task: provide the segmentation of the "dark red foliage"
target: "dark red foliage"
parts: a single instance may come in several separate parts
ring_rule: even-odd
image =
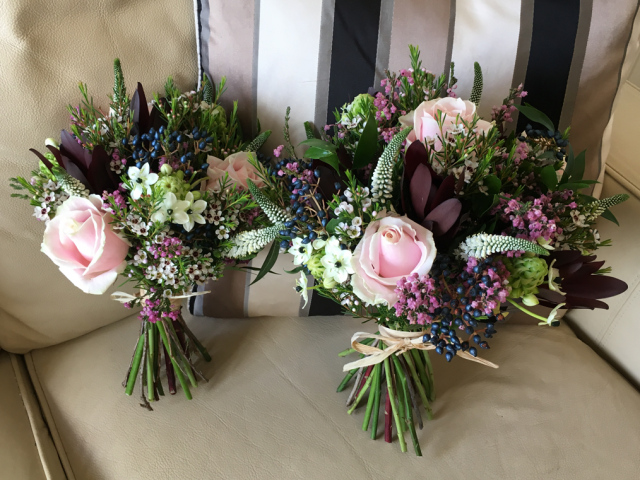
[[[405,153],[401,196],[403,209],[410,218],[432,231],[434,237],[453,236],[458,229],[459,221],[462,211],[462,204],[455,196],[456,180],[453,174],[443,178],[438,176],[429,164],[427,150],[421,142],[413,142]]]
[[[584,256],[576,251],[557,251],[550,254],[546,259],[549,265],[555,260],[553,267],[558,269],[561,280],[559,284],[564,295],[550,290],[544,285],[540,286],[538,296],[542,305],[553,308],[560,303],[566,303],[566,308],[609,309],[608,305],[599,299],[612,297],[620,294],[627,290],[628,286],[624,281],[608,276],[594,274],[604,266],[604,261],[596,261],[596,255]]]

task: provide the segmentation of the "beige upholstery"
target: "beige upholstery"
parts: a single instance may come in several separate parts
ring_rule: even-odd
[[[590,311],[583,310],[570,312],[567,316],[580,335],[629,377],[636,385],[640,387],[640,349],[638,345],[640,334],[640,160],[637,151],[638,123],[637,113],[640,109],[640,91],[629,82],[623,86],[618,107],[614,114],[611,151],[607,161],[607,174],[603,183],[602,198],[619,193],[628,193],[631,197],[626,203],[613,209],[621,227],[601,218],[598,225],[602,239],[613,239],[613,246],[599,251],[598,256],[606,260],[605,266],[612,266],[614,275],[628,283],[630,289],[622,295],[605,300],[611,308],[607,311],[600,310]]]
[[[430,478],[527,479],[638,478],[640,471],[640,394],[566,327],[503,326],[484,355],[501,366],[496,370],[456,358],[450,365],[436,354],[434,364],[438,397],[434,405],[435,419],[418,432],[424,455],[420,460],[411,453],[401,454],[397,442],[371,441],[361,429],[363,410],[348,416],[344,404],[347,393],[335,393],[346,360],[337,356],[355,331],[374,328],[347,317],[283,318],[216,320],[201,317],[187,320],[212,353],[213,362],[200,365],[211,381],[194,390],[194,399],[187,403],[180,390],[175,397],[164,397],[150,413],[138,406],[138,398],[126,397],[120,385],[140,323],[132,317],[69,342],[30,353],[31,371],[42,387],[42,398],[60,437],[59,451],[67,453],[70,479],[237,479]]]
[[[5,352],[0,352],[0,414],[0,478],[15,480],[42,480],[46,478],[29,420],[9,354]]]
[[[27,176],[38,165],[35,157],[28,148],[44,149],[45,137],[59,137],[60,129],[68,127],[69,119],[65,105],[79,102],[78,81],[85,81],[98,104],[104,106],[113,87],[112,62],[115,57],[121,57],[128,88],[131,93],[139,80],[149,92],[160,90],[167,76],[173,75],[181,88],[190,88],[197,80],[197,63],[192,0],[133,0],[125,2],[113,0],[82,2],[67,0],[4,1],[0,10],[0,39],[2,115],[0,119],[0,197],[2,204],[0,219],[0,346],[8,351],[21,352],[67,340],[124,317],[126,313],[120,304],[109,300],[108,295],[97,297],[85,294],[71,284],[39,249],[44,225],[32,217],[33,209],[26,201],[9,198],[8,176]]]

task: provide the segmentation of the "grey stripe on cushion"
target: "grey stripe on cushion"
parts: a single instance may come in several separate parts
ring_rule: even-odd
[[[439,73],[443,71],[444,64],[448,64],[447,56],[450,26],[451,12],[455,10],[455,0],[395,0],[393,13],[389,59],[389,70],[396,71],[410,66],[408,44],[420,46],[423,66],[428,70]]]
[[[229,113],[234,103],[237,99],[240,122],[244,132],[252,132],[255,125],[256,83],[255,57],[257,52],[256,39],[256,22],[259,18],[259,0],[235,0],[231,2],[223,0],[203,0],[202,16],[202,40],[203,68],[217,85],[223,75],[227,77],[227,89],[222,98],[222,104]]]
[[[571,121],[572,128],[571,141],[577,151],[587,150],[587,159],[584,178],[596,179],[603,168],[601,155],[602,133],[609,121],[614,99],[619,87],[620,74],[624,60],[639,2],[635,0],[617,0],[614,7],[610,0],[593,0],[591,25],[573,115]]]

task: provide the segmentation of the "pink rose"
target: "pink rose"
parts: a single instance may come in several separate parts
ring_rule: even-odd
[[[354,273],[351,284],[354,293],[364,301],[372,305],[385,304],[392,307],[397,301],[395,290],[398,280],[416,273],[423,276],[429,272],[436,255],[436,248],[430,231],[406,217],[387,216],[370,224],[366,229],[363,237],[354,252],[351,262]]]
[[[125,259],[129,249],[129,243],[114,232],[111,227],[112,216],[102,210],[103,202],[99,196],[92,195],[88,198],[72,197],[65,201],[57,210],[56,215],[48,224],[45,230],[41,250],[59,267],[61,272],[76,286],[86,293],[95,294],[103,294],[115,281],[118,274],[123,272],[126,265]]]
[[[434,146],[437,151],[442,148],[441,140],[437,137],[442,137],[462,120],[466,122],[472,122],[476,114],[476,105],[471,102],[456,98],[447,97],[423,102],[415,110],[400,118],[400,122],[403,127],[409,126],[413,127],[407,138],[407,145],[417,140],[424,142],[426,138],[435,140]],[[477,134],[487,133],[493,125],[485,120],[479,119],[476,124]],[[443,113],[443,124],[441,133],[437,120],[438,111]]]
[[[256,170],[249,160],[249,156],[255,154],[248,152],[239,152],[228,156],[224,161],[212,156],[208,157],[209,166],[207,173],[209,180],[206,188],[212,189],[217,187],[220,180],[224,178],[227,172],[230,180],[241,188],[248,189],[247,179],[249,179],[259,187],[263,185],[263,181],[258,176]]]

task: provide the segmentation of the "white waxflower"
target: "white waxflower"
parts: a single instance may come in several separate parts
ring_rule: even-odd
[[[330,249],[329,251],[325,250],[326,254],[321,260],[322,265],[325,267],[324,277],[327,278],[332,279],[339,283],[343,283],[347,281],[349,274],[354,274],[354,271],[351,266],[351,261],[352,253],[349,249],[342,250]]]
[[[370,207],[372,204],[372,200],[369,198],[364,198],[361,203],[362,203],[362,205],[363,211],[367,211]]]
[[[184,201],[186,205],[183,211],[173,212],[173,222],[175,223],[182,224],[186,231],[191,231],[196,223],[205,224],[206,220],[201,214],[207,206],[207,203],[203,200],[194,201],[194,197],[192,192],[188,192],[185,197]]]
[[[49,221],[49,216],[50,208],[46,203],[42,203],[41,206],[38,206],[34,208],[34,215],[38,220],[43,221]]]
[[[150,168],[147,162],[141,169],[134,167],[130,167],[128,170],[128,175],[131,181],[134,186],[131,192],[131,199],[138,200],[145,191],[149,196],[151,193],[151,185],[155,184],[158,180],[158,175],[154,173],[150,173],[149,168]]]
[[[304,300],[303,308],[305,308],[308,302],[307,278],[304,272],[300,272],[300,279],[296,281],[296,287],[293,288],[301,295]]]
[[[353,219],[351,224],[355,227],[361,227],[362,225],[362,218],[358,216]]]
[[[304,245],[301,238],[298,237],[293,239],[292,243],[292,247],[289,248],[288,252],[294,256],[294,264],[297,265],[306,264],[309,260],[311,256],[313,249],[312,245],[309,243]]]
[[[164,223],[167,219],[172,220],[177,212],[185,212],[189,204],[185,201],[179,201],[173,192],[167,192],[160,204],[159,209],[151,215],[151,221]]]

